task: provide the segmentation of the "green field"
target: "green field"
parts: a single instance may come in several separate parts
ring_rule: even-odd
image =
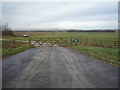
[[[30,37],[74,37],[87,38],[92,38],[90,39],[94,38],[99,39],[110,40],[114,40],[118,39],[118,34],[113,32],[37,32],[41,34],[39,35],[33,35]]]
[[[73,48],[77,50],[79,50],[84,53],[90,55],[94,57],[99,58],[105,61],[107,61],[114,64],[120,64],[116,62],[120,62],[118,59],[118,46],[117,42],[114,41],[118,41],[118,34],[114,32],[17,32],[17,35],[19,35],[19,37],[3,37],[3,39],[21,40],[29,40],[30,37],[32,41],[36,40],[40,40],[40,38],[51,38],[64,37],[67,42],[67,44],[71,44],[66,46]],[[73,38],[76,37],[80,39],[80,42],[76,44],[78,45],[72,44],[71,43],[71,38]],[[22,37],[22,34],[28,34],[29,36],[29,38],[26,38]],[[16,32],[15,33],[16,35]]]

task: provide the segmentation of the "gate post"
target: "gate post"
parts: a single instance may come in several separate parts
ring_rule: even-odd
[[[29,36],[28,41],[29,46],[31,46],[31,38]]]
[[[71,38],[71,46],[72,44],[72,36]]]
[[[116,41],[114,41],[114,47],[116,47]]]

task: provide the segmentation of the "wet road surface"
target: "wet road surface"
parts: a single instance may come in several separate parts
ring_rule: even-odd
[[[2,76],[3,82],[3,88],[117,88],[118,86],[118,67],[112,65],[93,58],[82,54],[79,52],[78,51],[63,47],[40,47],[36,48],[30,49],[12,56],[7,57],[2,60],[3,69],[2,73],[3,77]]]

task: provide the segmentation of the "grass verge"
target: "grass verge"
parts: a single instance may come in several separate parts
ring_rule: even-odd
[[[15,54],[23,51],[27,49],[31,48],[33,47],[29,45],[29,44],[21,42],[9,41],[2,41],[2,57],[3,57]]]
[[[3,48],[2,51],[2,57],[3,57],[15,54],[23,51],[32,47],[28,46],[18,46],[20,47],[13,48],[9,48],[7,49]]]
[[[89,46],[73,46],[72,48],[77,50],[81,51],[81,52],[91,56],[93,56],[97,58],[101,59],[105,61],[107,61],[113,64],[120,65],[120,60],[118,58],[118,49],[116,48],[105,48],[101,47]]]

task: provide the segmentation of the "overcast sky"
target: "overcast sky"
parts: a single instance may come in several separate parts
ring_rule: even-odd
[[[0,14],[0,18],[1,16],[3,22],[8,22],[12,30],[21,30],[40,29],[83,29],[81,30],[88,29],[114,29],[118,28],[118,2],[89,2],[85,1],[87,2],[3,2],[2,5],[2,17]],[[0,5],[1,7],[1,3]]]

